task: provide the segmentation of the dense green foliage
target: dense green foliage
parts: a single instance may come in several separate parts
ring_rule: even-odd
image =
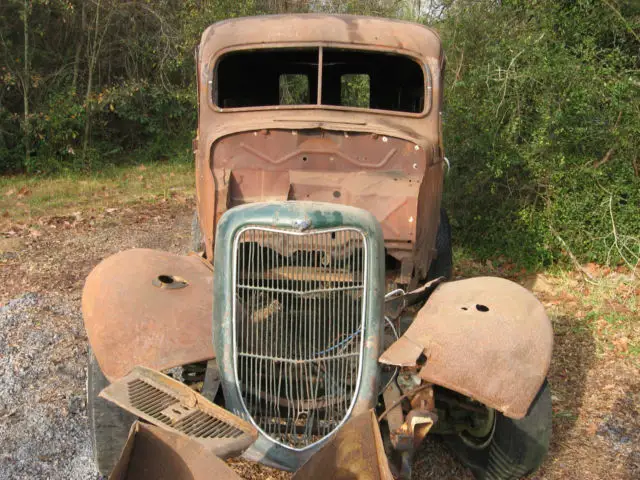
[[[146,0],[135,2],[119,0],[7,0],[0,3],[0,172],[24,171],[37,173],[64,170],[92,170],[104,164],[120,163],[130,158],[149,160],[177,154],[187,155],[196,120],[194,50],[204,29],[211,23],[230,17],[258,13],[258,7],[251,1],[237,2],[233,0]]]
[[[581,259],[635,265],[640,257],[640,102],[640,3],[597,0],[516,1],[463,3],[454,8],[440,26],[448,58],[445,118],[445,148],[453,166],[448,184],[447,204],[451,205],[455,237],[482,255],[495,257],[499,252],[533,266],[553,262],[561,251],[569,249]]]
[[[138,0],[6,0],[0,3],[0,173],[20,172],[97,171],[106,165],[173,157],[188,159],[196,120],[193,51],[205,26],[223,18],[264,13],[321,11],[392,16],[429,23],[440,31],[448,57],[445,120],[445,145],[452,164],[445,201],[451,213],[455,239],[483,257],[503,255],[533,267],[551,263],[570,251],[582,261],[636,264],[640,258],[640,6],[635,0],[457,0],[435,1],[397,0]],[[362,79],[355,78],[343,87],[357,105],[368,101],[360,97]],[[300,103],[297,92],[305,90],[294,77],[286,88],[287,102]]]

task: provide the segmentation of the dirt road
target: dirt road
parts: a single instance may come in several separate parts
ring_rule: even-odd
[[[98,476],[92,464],[87,428],[85,395],[86,365],[86,338],[80,314],[80,297],[84,278],[101,259],[120,250],[135,247],[155,248],[175,252],[186,252],[189,241],[192,205],[178,202],[106,211],[92,218],[84,218],[80,215],[41,219],[39,229],[5,234],[0,240],[0,479],[28,478],[45,479],[93,479]],[[582,329],[561,299],[562,294],[551,289],[538,294],[551,311],[556,333],[556,343],[550,379],[554,397],[554,435],[550,458],[534,478],[556,479],[563,478],[602,479],[640,478],[640,379],[636,361],[598,348],[592,332]],[[472,477],[448,453],[436,439],[430,439],[424,447],[415,478],[459,479]],[[233,465],[246,478],[289,478],[280,472],[241,462]]]

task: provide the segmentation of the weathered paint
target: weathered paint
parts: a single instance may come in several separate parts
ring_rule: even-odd
[[[540,302],[522,286],[504,279],[491,277],[479,277],[439,285],[403,336],[384,352],[380,359],[381,363],[404,366],[414,366],[422,353],[427,359],[419,374],[422,379],[466,395],[513,418],[525,417],[530,405],[545,379],[551,359],[553,336],[551,324]]]
[[[211,325],[213,290],[213,271],[198,256],[181,256],[165,252],[143,249],[135,249],[118,253],[106,259],[93,269],[86,281],[82,298],[82,307],[84,322],[90,344],[102,371],[109,380],[113,381],[129,373],[137,364],[159,370],[210,359],[215,357],[211,339]],[[154,282],[161,275],[177,275],[187,282],[187,287],[176,289],[155,287]]]
[[[362,361],[361,382],[351,410],[351,417],[367,412],[374,406],[378,396],[379,378],[377,359],[381,352],[384,287],[384,251],[380,226],[374,217],[366,211],[353,207],[312,202],[273,202],[242,205],[228,211],[218,223],[215,257],[216,272],[215,281],[218,286],[214,291],[213,339],[220,368],[226,407],[235,414],[249,420],[236,381],[233,327],[233,306],[234,290],[233,279],[234,263],[232,245],[238,231],[246,225],[292,229],[303,219],[311,228],[319,230],[336,227],[354,227],[363,232],[368,251],[366,268],[368,273],[366,308],[367,313]],[[296,451],[275,443],[261,434],[257,441],[245,454],[246,458],[279,468],[294,471],[325,443],[326,439],[302,451]]]

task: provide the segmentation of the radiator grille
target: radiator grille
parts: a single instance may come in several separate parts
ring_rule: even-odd
[[[245,409],[258,429],[273,441],[292,449],[305,449],[329,435],[348,417],[359,386],[362,357],[367,254],[363,235],[359,230],[347,228],[302,233],[261,228],[246,228],[237,235],[234,244],[235,267],[234,276],[234,337],[236,378]]]

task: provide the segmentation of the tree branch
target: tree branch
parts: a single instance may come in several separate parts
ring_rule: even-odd
[[[615,148],[610,148],[606,153],[600,160],[596,161],[594,161],[593,166],[594,168],[598,168],[609,161],[612,157],[615,152]]]
[[[553,227],[549,223],[549,228],[551,232],[562,245],[564,248],[567,254],[572,261],[577,270],[578,270],[590,280],[594,280],[593,276],[585,269],[584,269],[570,249],[565,241]]]

